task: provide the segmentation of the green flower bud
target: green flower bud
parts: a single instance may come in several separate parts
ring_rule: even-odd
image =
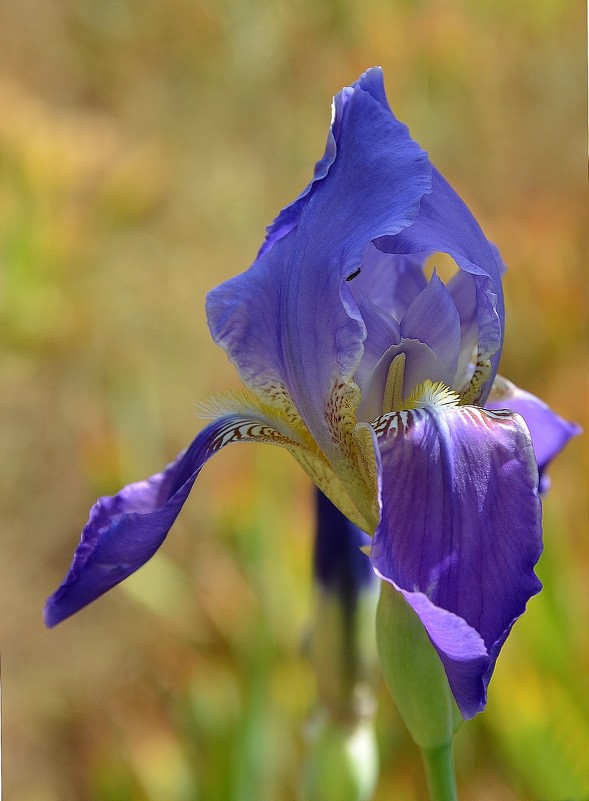
[[[312,739],[305,778],[305,801],[368,801],[372,798],[378,778],[378,749],[371,715],[361,718],[345,720],[323,715],[315,724],[311,735]]]
[[[386,682],[400,714],[417,745],[423,750],[434,750],[450,744],[462,721],[461,716],[449,686],[443,665],[418,617],[400,593],[383,580],[376,619],[377,646],[382,669]]]

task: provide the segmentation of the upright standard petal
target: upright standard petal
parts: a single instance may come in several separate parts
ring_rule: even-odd
[[[297,207],[297,224],[262,254],[247,272],[232,279],[208,294],[207,311],[212,337],[224,348],[246,384],[268,404],[279,406],[289,414],[295,407],[334,470],[343,475],[358,474],[358,457],[352,436],[359,393],[349,383],[362,356],[366,329],[346,279],[355,275],[370,240],[398,232],[415,220],[423,195],[430,190],[431,166],[424,151],[410,138],[407,130],[382,103],[383,94],[380,70],[365,77],[345,93],[345,102],[335,102],[336,115],[331,127],[337,152],[324,177],[316,181]]]
[[[475,407],[433,405],[383,416],[375,425],[382,462],[382,516],[373,541],[371,556],[377,573],[400,590],[421,619],[444,664],[453,693],[465,719],[484,709],[487,687],[499,651],[516,619],[522,614],[529,598],[539,591],[541,585],[533,571],[541,552],[541,507],[537,492],[537,471],[529,435],[519,416],[508,412],[488,412]]]
[[[407,310],[401,322],[401,337],[417,340],[427,345],[435,355],[448,377],[443,379],[433,375],[420,376],[417,367],[411,364],[412,360],[409,353],[407,355],[406,376],[412,372],[416,376],[410,390],[419,382],[429,379],[433,381],[442,380],[449,386],[453,386],[458,364],[461,340],[460,318],[454,302],[448,290],[434,271],[432,278],[425,289],[417,296]]]
[[[344,88],[338,95],[333,98],[332,109],[332,118],[323,157],[316,163],[313,177],[311,181],[293,202],[283,208],[271,225],[267,229],[267,236],[259,252],[258,257],[262,255],[271,248],[276,241],[285,236],[296,226],[308,197],[316,188],[316,184],[326,177],[337,153],[337,142],[342,124],[344,108],[356,88],[367,92],[385,109],[390,110],[384,89],[382,70],[377,67],[368,70],[351,86]]]

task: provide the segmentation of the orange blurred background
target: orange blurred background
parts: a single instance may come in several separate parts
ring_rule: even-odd
[[[7,797],[27,801],[289,801],[298,798],[305,726],[315,703],[315,680],[301,648],[313,612],[310,561],[313,522],[308,481],[287,454],[258,446],[228,449],[208,465],[164,548],[141,572],[52,632],[42,627],[41,606],[63,577],[93,499],[161,469],[199,430],[194,404],[237,383],[233,369],[208,336],[203,305],[207,290],[250,265],[271,219],[306,184],[323,149],[332,95],[374,63],[383,65],[391,106],[469,204],[510,267],[506,277],[507,331],[502,372],[589,430],[585,52],[583,7],[563,0],[380,0],[317,2],[310,0],[4,0],[0,7],[0,324],[2,461],[0,585],[4,704],[4,774]],[[585,801],[589,798],[589,558],[586,438],[577,438],[555,464],[545,508],[545,552],[538,571],[546,587],[515,628],[498,663],[486,713],[463,727],[455,746],[461,798],[477,801]],[[418,801],[426,793],[419,756],[383,689],[378,717],[383,776],[375,800]]]

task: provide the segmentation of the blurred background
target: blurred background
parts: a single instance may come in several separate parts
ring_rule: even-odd
[[[210,462],[162,551],[137,575],[55,630],[45,631],[40,614],[45,598],[61,581],[94,498],[157,471],[188,443],[201,425],[194,404],[238,383],[229,362],[208,337],[203,306],[206,291],[250,264],[272,218],[309,180],[314,162],[323,152],[332,95],[374,63],[383,65],[390,104],[469,204],[510,267],[505,280],[508,325],[502,372],[588,429],[586,117],[585,8],[568,0],[363,0],[167,0],[3,0],[0,6],[0,122],[1,532],[0,589],[4,708],[4,774],[6,798],[28,801],[295,801],[316,686],[302,647],[314,609],[310,571],[313,520],[309,482],[288,454],[261,446],[228,449]],[[586,801],[589,797],[589,558],[586,439],[576,439],[554,466],[545,509],[545,552],[538,571],[546,587],[516,626],[496,667],[487,712],[463,727],[455,745],[461,797],[473,801]],[[420,758],[382,687],[377,719],[383,772],[376,800],[417,801],[425,794]]]

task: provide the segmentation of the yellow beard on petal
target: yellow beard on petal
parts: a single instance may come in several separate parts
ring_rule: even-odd
[[[432,407],[442,407],[458,406],[461,401],[460,395],[448,387],[442,382],[433,382],[428,379],[414,388],[409,398],[404,405],[404,409],[408,410]]]
[[[380,514],[378,498],[377,466],[372,432],[368,423],[357,422],[357,412],[361,398],[361,391],[357,384],[352,381],[348,382],[338,381],[333,387],[327,403],[326,416],[334,445],[332,452],[328,456],[330,464],[341,479],[364,521],[360,527],[371,535],[378,525]]]

